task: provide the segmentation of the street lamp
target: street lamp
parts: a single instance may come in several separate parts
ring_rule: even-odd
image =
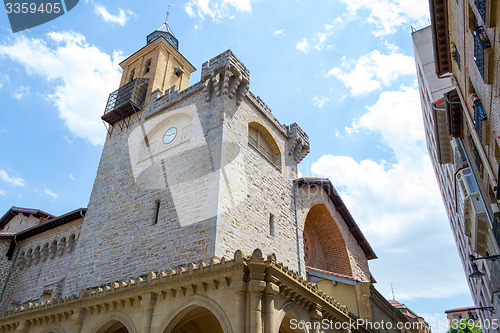
[[[468,277],[478,279],[482,278],[485,274],[478,269],[477,265],[474,261],[483,259],[495,261],[500,259],[500,255],[498,255],[488,256],[475,258],[473,255],[470,255],[471,265],[472,269],[472,273]]]

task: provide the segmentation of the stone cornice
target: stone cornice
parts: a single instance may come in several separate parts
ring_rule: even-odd
[[[82,289],[78,295],[67,296],[40,303],[31,303],[27,305],[5,313],[0,318],[0,330],[7,331],[18,326],[22,321],[29,321],[39,323],[51,323],[68,319],[75,313],[82,311],[89,313],[117,310],[122,308],[139,306],[143,295],[155,294],[160,299],[183,297],[212,290],[234,287],[235,283],[239,283],[245,288],[250,277],[255,281],[264,281],[277,285],[281,294],[300,305],[312,309],[322,309],[324,317],[336,320],[347,321],[356,318],[348,312],[347,307],[341,305],[332,298],[321,291],[314,285],[306,281],[294,271],[290,270],[281,263],[277,263],[274,254],[264,259],[260,250],[255,250],[252,256],[244,257],[240,250],[236,252],[232,261],[223,257],[219,260],[215,258],[208,262],[192,263],[174,270],[155,272],[125,281],[116,281],[96,287]],[[251,270],[265,274],[251,275]]]

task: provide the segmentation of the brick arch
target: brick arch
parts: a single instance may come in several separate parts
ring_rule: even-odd
[[[323,204],[316,204],[310,208],[305,220],[303,236],[304,250],[304,258],[306,266],[317,268],[344,275],[352,276],[352,270],[349,257],[347,250],[345,241],[335,220],[330,213],[327,207]]]

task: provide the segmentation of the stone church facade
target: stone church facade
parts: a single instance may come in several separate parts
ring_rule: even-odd
[[[376,255],[329,180],[316,178],[297,178],[297,165],[309,152],[309,137],[297,124],[283,125],[275,118],[267,105],[249,90],[250,73],[240,60],[229,50],[202,64],[201,81],[189,86],[189,76],[195,69],[177,49],[178,43],[166,24],[148,36],[147,45],[122,62],[123,74],[119,89],[110,95],[103,117],[108,133],[88,206],[57,217],[37,210],[12,207],[0,220],[1,273],[0,332],[58,333],[63,332],[117,333],[122,332],[328,332],[368,332],[377,330],[357,320],[392,322],[394,328],[388,332],[419,331],[395,328],[397,323],[408,324],[408,320],[375,290],[368,264]],[[299,322],[310,326],[292,327]]]

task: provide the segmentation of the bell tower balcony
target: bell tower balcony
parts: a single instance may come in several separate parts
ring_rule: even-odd
[[[101,118],[103,120],[112,126],[118,122],[126,119],[133,114],[141,110],[144,104],[148,86],[148,78],[136,78],[129,82],[110,94],[107,103],[104,114]]]

